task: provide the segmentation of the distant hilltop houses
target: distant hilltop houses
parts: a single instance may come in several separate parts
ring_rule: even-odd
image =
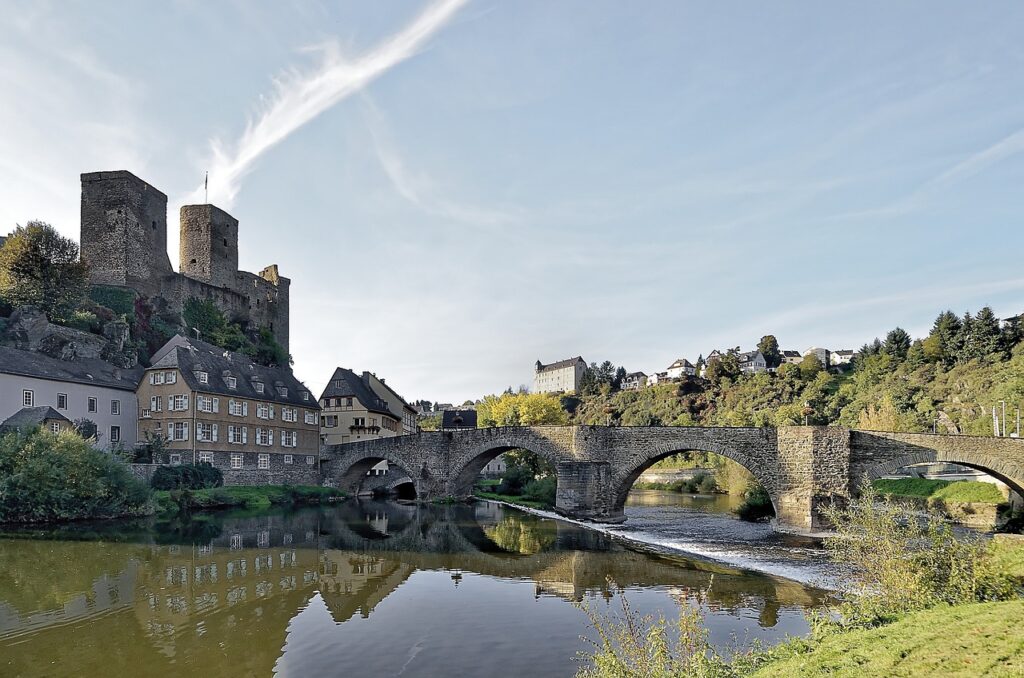
[[[832,350],[816,347],[810,347],[803,351],[780,350],[775,364],[771,364],[760,350],[742,351],[734,349],[739,369],[742,373],[751,374],[762,372],[774,372],[783,364],[799,365],[809,356],[815,355],[824,368],[842,368],[852,362],[857,352],[848,349]],[[702,355],[694,364],[686,358],[677,358],[663,371],[648,374],[641,371],[626,373],[619,383],[620,390],[636,390],[666,382],[679,381],[694,377],[705,377],[710,365],[728,353],[717,349],[710,352],[705,359]],[[588,366],[582,357],[577,357],[546,364],[538,360],[535,364],[533,384],[533,391],[537,393],[572,393],[579,389]]]

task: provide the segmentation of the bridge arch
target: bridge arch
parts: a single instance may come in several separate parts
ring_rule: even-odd
[[[614,495],[613,514],[621,517],[630,490],[642,473],[659,461],[672,455],[684,452],[705,452],[719,455],[736,463],[749,472],[759,484],[765,488],[772,502],[776,515],[779,515],[779,493],[775,481],[776,477],[773,468],[768,468],[759,460],[742,450],[715,440],[702,440],[698,437],[685,441],[668,441],[640,451],[631,455],[625,467],[625,471],[617,475],[613,481]]]
[[[387,461],[390,473],[394,473],[396,477],[393,481],[384,482],[384,486],[390,489],[394,486],[411,482],[416,489],[417,496],[421,495],[421,489],[414,472],[415,466],[401,456],[382,449],[360,449],[347,452],[340,458],[330,462],[332,479],[336,487],[352,495],[358,494],[370,470],[382,461]]]
[[[475,482],[484,467],[491,461],[506,452],[517,449],[523,449],[536,455],[555,468],[559,462],[567,461],[572,459],[566,448],[532,429],[522,428],[508,429],[478,429],[480,434],[465,444],[453,448],[450,458],[450,495],[459,497],[472,495]]]

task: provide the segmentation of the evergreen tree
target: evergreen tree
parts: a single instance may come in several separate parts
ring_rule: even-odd
[[[1002,331],[1002,345],[1004,352],[1008,355],[1012,352],[1013,348],[1022,341],[1024,341],[1024,322],[1020,314],[1006,319]]]
[[[956,362],[961,363],[966,362],[974,357],[973,351],[974,343],[973,337],[974,331],[974,318],[968,310],[962,318],[960,332],[957,338],[957,342],[958,350],[956,358]]]
[[[887,334],[885,342],[881,345],[881,352],[886,354],[897,360],[903,361],[906,357],[911,345],[911,339],[908,333],[900,327],[896,327]]]
[[[951,311],[947,310],[939,314],[928,337],[924,343],[925,354],[929,360],[951,365],[956,362],[963,349],[962,340],[962,324],[960,318]]]
[[[983,358],[1002,351],[1002,334],[999,321],[990,307],[986,306],[979,311],[975,317],[973,325],[971,357]]]

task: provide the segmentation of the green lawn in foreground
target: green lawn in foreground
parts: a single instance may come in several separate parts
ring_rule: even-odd
[[[872,486],[882,494],[896,496],[925,498],[956,502],[970,502],[1000,504],[1006,501],[994,484],[977,481],[950,481],[919,478],[901,478],[899,479],[881,479],[873,481]]]
[[[826,639],[809,652],[776,661],[753,674],[756,678],[782,677],[797,678],[827,676],[835,678],[887,678],[897,676],[907,678],[944,677],[1023,676],[1024,670],[1024,600],[938,608],[911,615],[895,623],[872,629],[841,633]],[[784,656],[785,647],[779,650]]]
[[[188,491],[188,507],[195,510],[210,508],[242,507],[251,508],[267,508],[274,504],[317,503],[336,497],[345,497],[344,493],[334,488],[315,486],[230,486],[226,487]],[[186,491],[154,491],[154,497],[158,511],[176,510],[179,506],[175,498],[176,493],[182,493]]]

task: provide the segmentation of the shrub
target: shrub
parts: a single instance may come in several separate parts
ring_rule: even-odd
[[[99,333],[101,329],[101,324],[99,318],[93,313],[89,311],[77,310],[70,313],[68,317],[62,324],[68,327],[90,333]]]
[[[717,489],[717,484],[715,478],[712,474],[702,473],[704,474],[697,474],[694,479],[696,482],[701,492],[707,494],[714,493]]]
[[[737,515],[744,521],[753,522],[762,521],[775,515],[774,507],[767,490],[757,483],[748,487],[744,494],[744,501],[736,510]]]
[[[27,434],[10,433],[0,437],[0,522],[35,522],[142,515],[150,512],[150,491],[144,484],[133,477],[126,466],[107,454],[95,449],[71,430],[56,435],[47,431],[37,430]]]
[[[532,471],[524,466],[515,466],[507,469],[498,488],[498,493],[508,495],[521,495],[526,485],[534,479]]]
[[[526,499],[542,503],[551,506],[555,506],[556,496],[556,478],[550,476],[540,479],[532,480],[526,484],[523,490],[523,495]]]
[[[158,490],[190,490],[220,487],[223,485],[223,476],[220,470],[207,463],[201,463],[194,465],[162,466],[157,468],[151,480],[151,486]]]
[[[89,298],[95,303],[112,311],[117,315],[132,318],[134,315],[136,295],[134,291],[124,288],[101,285],[96,285],[89,290]]]

